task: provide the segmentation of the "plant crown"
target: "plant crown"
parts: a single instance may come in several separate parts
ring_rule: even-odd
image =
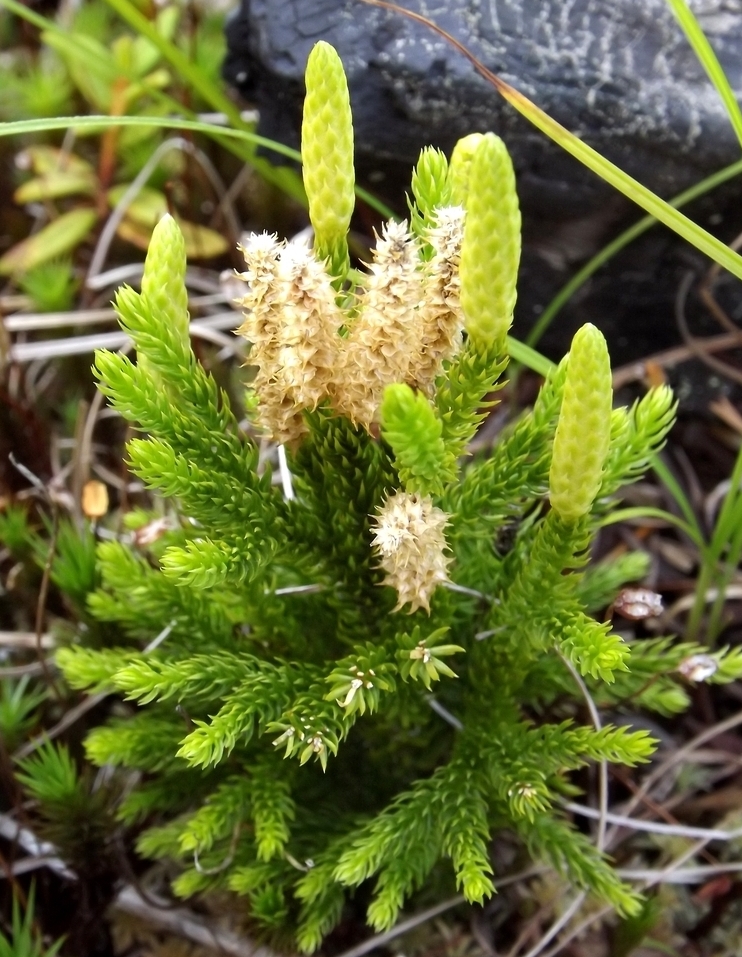
[[[385,224],[363,275],[350,268],[346,238],[353,198],[352,139],[344,72],[333,49],[320,43],[310,59],[303,131],[305,178],[321,253],[265,234],[247,239],[243,334],[250,340],[252,432],[284,445],[291,481],[278,484],[216,383],[195,358],[189,342],[183,240],[175,221],[165,217],[153,233],[140,294],[123,287],[115,305],[138,354],[136,364],[122,354],[99,351],[94,370],[111,405],[143,433],[128,444],[129,467],[152,489],[173,500],[182,521],[152,544],[106,541],[97,546],[102,583],[88,603],[97,619],[120,623],[131,641],[113,649],[66,648],[57,660],[73,687],[121,693],[141,707],[91,733],[86,744],[92,761],[140,771],[142,783],[124,798],[119,812],[124,822],[148,824],[138,841],[141,854],[182,861],[174,891],[183,896],[219,886],[247,896],[253,917],[269,928],[291,928],[302,951],[314,951],[340,918],[348,892],[373,880],[368,920],[375,929],[390,928],[408,896],[428,880],[454,880],[468,901],[481,902],[496,890],[498,865],[491,852],[492,834],[507,827],[531,853],[625,915],[641,905],[598,847],[572,825],[559,803],[575,790],[568,773],[593,762],[646,762],[655,742],[625,719],[599,726],[584,723],[586,691],[601,708],[678,712],[688,703],[682,676],[699,648],[660,637],[628,643],[591,613],[606,607],[623,584],[641,576],[646,565],[637,554],[589,568],[588,550],[620,486],[641,476],[672,425],[675,403],[668,387],[654,388],[632,407],[613,410],[606,340],[591,324],[578,331],[569,354],[547,378],[533,406],[482,456],[464,454],[503,381],[520,249],[520,221],[511,158],[493,133],[468,138],[448,162],[438,150],[424,150],[413,176],[410,222]],[[728,681],[742,673],[742,658],[722,650],[702,672],[709,680]],[[151,640],[167,628],[167,638],[148,652],[130,643]]]

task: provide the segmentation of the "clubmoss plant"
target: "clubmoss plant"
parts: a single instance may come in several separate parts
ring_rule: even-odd
[[[130,467],[151,488],[178,501],[183,523],[147,549],[109,540],[98,546],[102,585],[89,600],[92,613],[145,643],[168,635],[148,651],[64,649],[57,659],[74,687],[120,692],[141,707],[91,734],[86,747],[92,761],[141,771],[141,783],[120,805],[122,820],[147,823],[139,842],[140,853],[184,863],[173,889],[181,896],[220,886],[248,897],[252,916],[269,928],[290,927],[303,951],[313,951],[339,920],[349,891],[373,880],[368,920],[375,929],[391,927],[407,897],[438,871],[479,903],[496,891],[500,865],[490,854],[492,833],[508,827],[535,856],[625,915],[638,912],[640,899],[559,807],[572,771],[596,760],[633,765],[647,759],[655,743],[629,724],[583,725],[585,687],[599,706],[643,705],[667,714],[684,708],[687,661],[702,649],[661,638],[628,644],[591,614],[642,571],[635,558],[590,569],[588,551],[620,485],[641,475],[672,424],[675,400],[667,387],[656,388],[630,409],[611,410],[610,366],[604,338],[593,325],[578,331],[569,354],[546,380],[535,403],[485,458],[466,458],[465,450],[503,381],[518,264],[520,223],[512,167],[504,144],[491,133],[466,142],[452,174],[438,151],[424,151],[413,177],[411,222],[384,225],[365,274],[344,271],[350,157],[335,154],[350,147],[349,112],[325,107],[346,100],[344,74],[334,68],[308,74],[306,130],[312,130],[311,161],[329,158],[343,172],[343,189],[328,189],[325,174],[305,176],[318,244],[314,251],[264,234],[245,243],[245,320],[239,331],[252,342],[254,426],[285,447],[291,481],[276,485],[216,384],[195,359],[187,338],[183,246],[174,220],[163,218],[152,237],[141,292],[121,289],[116,306],[139,359],[99,351],[95,371],[113,406],[145,434],[128,444]],[[722,651],[709,657],[708,680],[730,680],[742,673],[742,656]],[[507,549],[497,542],[503,528],[511,532]]]

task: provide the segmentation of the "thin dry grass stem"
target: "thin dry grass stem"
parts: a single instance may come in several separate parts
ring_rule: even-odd
[[[54,696],[61,702],[63,699],[48,665],[43,650],[44,623],[46,615],[46,605],[51,577],[51,570],[59,528],[59,504],[46,485],[33,472],[20,462],[10,452],[9,457],[12,464],[32,485],[49,507],[52,515],[52,524],[48,549],[44,563],[35,614],[34,649],[43,672],[45,682]]]
[[[33,331],[78,326],[94,325],[103,322],[115,322],[117,313],[111,308],[101,308],[84,310],[48,313],[20,313],[6,316],[3,320],[6,331],[13,332]]]
[[[652,789],[663,777],[679,763],[684,761],[706,742],[742,724],[742,710],[733,715],[707,728],[681,747],[671,752],[666,759],[650,772],[632,797],[623,809],[623,814],[628,817],[642,802],[650,793]],[[610,848],[619,828],[614,827],[608,832],[606,846]]]
[[[665,875],[662,883],[677,884],[704,884],[711,878],[722,875],[742,872],[742,863],[727,862],[725,863],[684,868],[679,868]],[[651,881],[656,873],[654,869],[627,869],[618,869],[618,873],[623,879],[631,881]]]
[[[89,403],[81,399],[78,404],[71,461],[71,488],[73,504],[73,514],[78,527],[83,527],[84,521],[82,506],[82,496],[83,488],[90,476],[90,467],[92,460],[92,434],[87,434],[87,413],[89,409]]]
[[[102,407],[104,402],[104,397],[102,391],[97,389],[89,406],[81,437],[81,443],[86,450],[87,461],[92,465],[93,459],[92,453],[93,443],[93,436],[96,424]],[[132,345],[120,350],[124,355],[131,351]]]
[[[204,113],[197,113],[195,118],[201,122],[208,123],[212,125],[229,126],[232,121],[226,114],[219,112],[208,112]],[[248,109],[240,111],[240,118],[246,123],[252,123],[257,124],[259,120],[259,111],[252,109]],[[244,169],[250,170],[252,168],[246,165]]]
[[[62,718],[54,726],[27,742],[13,754],[13,760],[19,761],[24,759],[33,753],[46,743],[57,738],[87,713],[105,700],[108,696],[108,692],[103,692],[87,697],[76,706],[66,711]]]
[[[689,270],[680,282],[675,299],[675,316],[677,325],[683,339],[693,355],[715,371],[742,386],[742,372],[729,364],[714,357],[706,347],[704,340],[694,336],[690,332],[685,314],[685,308],[688,294],[695,278],[695,273]],[[736,333],[736,347],[742,346],[742,329]]]
[[[729,400],[725,395],[714,401],[710,402],[708,408],[713,413],[735,434],[729,437],[727,444],[729,448],[734,449],[738,448],[738,439],[742,434],[742,416],[736,408]]]
[[[9,678],[21,678],[25,676],[39,676],[44,674],[44,666],[38,661],[22,665],[14,666],[0,667],[0,679]],[[47,662],[47,667],[53,667],[53,662]]]
[[[606,822],[624,827],[631,830],[697,839],[703,838],[710,840],[730,841],[739,839],[742,834],[742,827],[729,831],[715,829],[695,827],[679,823],[671,824],[633,818],[608,811],[605,815]],[[565,802],[564,808],[580,816],[598,820],[601,814],[594,809],[574,802]]]
[[[38,641],[38,637],[35,632],[25,631],[0,631],[0,647],[12,648],[33,649],[37,646]],[[41,636],[41,647],[47,649],[53,648],[57,645],[52,634],[46,633]]]
[[[53,844],[39,839],[30,829],[19,824],[14,818],[7,814],[0,812],[0,837],[17,845],[33,858],[43,862],[43,866],[47,867],[61,876],[69,880],[77,880],[77,876],[57,855],[57,849]]]
[[[664,798],[662,804],[648,796],[645,796],[642,800],[643,808],[651,814],[663,820],[666,825],[673,826],[678,826],[681,822],[670,812],[673,805],[673,798]],[[635,794],[638,789],[629,776],[620,772],[615,775],[625,784],[625,786]],[[715,863],[715,860],[708,852],[704,851],[703,854],[711,864]],[[617,838],[613,846],[613,850],[620,842]],[[623,837],[629,837],[628,834]],[[682,799],[682,795],[678,796]]]
[[[658,352],[642,360],[629,363],[614,370],[613,375],[613,390],[618,390],[632,383],[645,381],[647,377],[647,366],[654,365],[664,369],[669,369],[693,358],[695,354],[689,346],[683,345]],[[737,331],[703,339],[703,347],[706,355],[739,347],[741,332]]]
[[[91,353],[99,349],[117,350],[131,341],[123,332],[106,332],[96,334],[67,337],[36,342],[16,343],[10,347],[10,360],[19,365],[38,360],[44,360]],[[205,318],[191,320],[191,334],[195,337],[200,337],[203,330],[207,330],[203,337],[207,337],[210,331],[227,331],[234,327],[235,317],[233,312],[220,312]]]
[[[465,902],[463,895],[458,895],[418,913],[400,922],[388,931],[383,932],[341,953],[338,957],[363,957],[377,949],[386,945],[397,938],[445,912]],[[519,872],[499,878],[496,882],[498,890],[542,874],[549,869],[542,866],[535,866]]]
[[[598,762],[599,772],[599,791],[598,826],[596,838],[596,848],[601,852],[605,849],[606,841],[606,824],[608,812],[608,770],[606,760]],[[602,730],[602,723],[598,709],[584,681],[572,663],[564,656],[560,654],[562,660],[580,689],[589,711],[595,730],[599,732]]]
[[[703,303],[721,326],[728,331],[739,335],[742,331],[721,307],[713,294],[713,289],[721,274],[721,267],[714,262],[699,285],[699,295]],[[737,251],[742,247],[742,232],[730,244],[731,249]]]
[[[552,924],[536,944],[525,953],[522,957],[538,957],[548,945],[572,919],[584,902],[587,896],[586,892],[580,892],[566,909]],[[606,842],[606,831],[608,815],[608,783],[607,762],[602,760],[599,764],[599,808],[597,812],[591,812],[590,817],[595,816],[598,821],[596,844],[597,850],[603,852]],[[580,689],[585,701],[594,726],[597,731],[603,730],[599,712],[584,681],[570,661],[560,654],[562,660]],[[515,957],[523,935],[521,936],[507,957]]]
[[[327,586],[320,584],[307,584],[305,585],[289,586],[272,590],[265,590],[264,594],[268,595],[281,596],[301,594],[313,594],[321,592],[325,590]]]
[[[91,466],[91,470],[95,474],[109,486],[129,495],[144,492],[146,487],[143,482],[136,480],[127,481],[119,475],[100,463],[94,461]]]
[[[240,821],[234,827],[229,849],[227,854],[223,860],[217,865],[207,868],[202,866],[200,863],[197,849],[194,850],[193,855],[194,868],[200,874],[208,876],[215,875],[224,871],[231,865],[234,859],[240,834]]]
[[[131,204],[139,194],[156,169],[163,156],[172,151],[181,151],[191,156],[202,168],[220,201],[224,202],[225,219],[235,245],[241,232],[235,210],[231,202],[226,201],[226,187],[212,162],[202,150],[183,137],[172,137],[160,144],[137,175],[114,208],[99,236],[88,270],[85,286],[91,289],[89,282],[101,272],[117,230]]]
[[[546,951],[541,950],[536,952],[542,957],[555,957],[560,954],[569,942],[578,937],[594,923],[609,915],[612,911],[612,907],[606,906],[588,916],[579,923],[570,928],[569,933],[563,937],[555,946]],[[524,955],[524,957],[531,957],[531,955]]]
[[[116,287],[125,282],[141,280],[143,272],[143,262],[134,262],[109,269],[90,279],[87,284],[89,289],[100,292],[111,287]],[[186,269],[185,282],[187,289],[194,289],[206,294],[215,295],[224,292],[214,270],[200,267],[191,266]]]
[[[673,449],[673,460],[681,471],[681,476],[690,503],[693,508],[696,519],[700,522],[704,499],[704,494],[701,483],[690,457],[680,445]]]
[[[659,620],[663,623],[674,619],[682,613],[690,610],[693,606],[696,600],[696,592],[691,592],[675,601],[663,614]],[[722,590],[715,587],[711,587],[706,590],[704,597],[704,603],[709,604],[716,600],[722,591],[728,600],[742,600],[742,584],[728,586]]]
[[[292,477],[288,464],[285,447],[284,445],[278,445],[277,450],[278,463],[280,476],[284,497],[287,501],[291,501],[295,499]]]
[[[28,368],[25,380],[26,395],[29,403],[35,405],[51,386],[58,375],[59,369],[56,364],[42,360],[31,364]]]
[[[500,602],[496,598],[480,591],[449,581],[441,582],[443,587],[450,591],[485,601],[489,604],[497,604]]]
[[[543,953],[545,947],[560,933],[563,928],[567,926],[584,902],[587,896],[586,892],[580,892],[566,909],[544,934],[537,944],[525,953],[522,957],[537,957]],[[549,953],[555,953],[559,951],[549,951]],[[563,945],[559,944],[559,948]]]
[[[525,946],[529,945],[533,946],[532,940],[540,934],[542,922],[546,919],[553,913],[554,907],[553,902],[549,901],[540,905],[534,914],[528,919],[505,956],[506,957],[516,957],[522,951]],[[492,957],[497,957],[496,952],[492,951]]]
[[[151,902],[146,901],[135,887],[129,886],[120,891],[113,905],[114,909],[134,916],[150,923],[164,931],[169,931],[202,946],[215,949],[221,953],[241,957],[277,957],[274,951],[247,938],[206,922],[203,918],[184,908],[171,909],[168,901],[149,895]]]
[[[649,869],[641,872],[641,887],[645,890],[660,883],[673,882],[673,876],[678,873],[686,877],[681,867],[685,862],[703,850],[709,839],[704,838],[693,845],[684,852],[667,867],[656,870]],[[524,957],[556,957],[567,945],[571,941],[578,937],[594,923],[612,913],[613,907],[607,906],[587,916],[584,920],[570,928],[569,932],[550,950],[543,952],[543,948],[527,953]],[[632,870],[619,870],[620,876],[630,879]],[[737,870],[734,866],[730,870]],[[691,872],[696,872],[695,867]]]
[[[460,720],[447,709],[432,695],[427,695],[425,699],[432,710],[457,731],[463,731],[464,725]]]
[[[45,313],[14,313],[3,318],[3,323],[7,332],[43,331],[50,329],[94,325],[105,322],[116,323],[117,315],[113,308],[90,308],[92,309]],[[212,292],[189,297],[189,306],[199,308],[209,306],[226,304],[227,299],[223,292]],[[141,276],[142,267],[138,264],[135,271]]]

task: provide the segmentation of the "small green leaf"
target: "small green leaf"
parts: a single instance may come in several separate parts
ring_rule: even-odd
[[[74,210],[64,214],[38,232],[12,247],[0,260],[0,275],[8,275],[25,271],[68,253],[88,237],[97,220],[96,210],[87,207]]]
[[[46,31],[42,35],[42,40],[45,45],[57,51],[66,63],[73,81],[85,99],[96,108],[104,112],[108,112],[116,79],[120,76],[120,70],[116,62],[104,45],[92,37],[82,34],[68,35]]]
[[[44,176],[48,174],[59,172],[82,175],[95,176],[95,169],[90,163],[76,155],[55,147],[44,145],[34,145],[23,150],[16,156],[16,164],[23,170],[29,169],[37,176]]]
[[[225,237],[208,227],[182,220],[176,220],[184,236],[186,254],[189,259],[209,259],[221,255],[229,249],[229,242]],[[147,226],[127,216],[120,225],[117,231],[119,237],[144,250],[148,249],[155,222]]]
[[[148,249],[153,230],[162,217],[168,212],[165,194],[145,186],[137,195],[126,210],[126,214],[117,231],[119,237],[144,250]],[[229,248],[229,240],[220,233],[205,226],[181,219],[176,216],[175,218],[183,234],[187,258],[192,259],[208,259],[224,254]],[[107,197],[110,204],[116,207],[131,184],[120,184],[108,190]]]
[[[126,218],[141,226],[149,227],[150,231],[154,226],[167,211],[167,199],[163,193],[150,187],[143,187],[136,195],[126,209]],[[121,201],[131,184],[125,183],[114,186],[107,191],[106,196],[109,203],[112,207],[116,207]]]
[[[18,188],[13,195],[14,201],[19,204],[23,204],[76,195],[92,195],[96,192],[97,180],[94,174],[70,172],[59,170],[30,180]]]
[[[183,234],[187,258],[192,259],[209,259],[223,254],[231,247],[227,238],[220,233],[205,226],[180,219],[176,217],[177,222]]]

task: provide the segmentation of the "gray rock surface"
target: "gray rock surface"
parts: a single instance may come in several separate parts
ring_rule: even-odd
[[[320,38],[336,46],[348,72],[356,128],[357,160],[363,181],[398,204],[421,146],[431,143],[448,150],[461,134],[492,129],[503,136],[514,158],[525,225],[526,248],[520,298],[519,323],[527,325],[575,267],[637,216],[637,210],[521,118],[450,44],[417,22],[355,0],[243,0],[227,28],[229,51],[224,76],[261,110],[261,133],[297,146],[305,65],[310,48]],[[429,17],[456,37],[489,67],[617,164],[666,198],[739,157],[739,145],[716,93],[664,0],[406,0],[406,6]],[[665,236],[646,241],[638,264],[629,259],[634,300],[614,308],[598,286],[594,306],[606,312],[605,322],[619,324],[615,345],[626,359],[675,342],[671,300],[679,277],[689,264],[703,267],[685,245]],[[742,0],[690,0],[734,88],[742,92]],[[742,225],[732,206],[720,212],[717,200],[693,211],[707,228],[710,215],[723,239],[730,240]],[[590,311],[588,294],[560,325],[566,335]],[[614,280],[627,270],[618,259],[606,275]],[[653,323],[655,340],[646,340]]]
[[[435,21],[468,47],[484,64],[523,92],[554,117],[655,190],[667,195],[736,158],[740,149],[715,92],[663,0],[408,0],[407,6]],[[506,139],[517,166],[523,204],[541,211],[547,203],[550,215],[582,215],[600,206],[606,189],[531,128],[449,43],[417,22],[355,0],[244,0],[227,31],[230,52],[226,76],[262,109],[261,132],[296,143],[304,64],[312,45],[322,37],[338,48],[349,76],[360,159],[382,167],[385,160],[409,165],[429,141],[447,148],[468,131],[494,129]],[[693,7],[734,88],[742,90],[742,2],[738,0],[694,0]]]

